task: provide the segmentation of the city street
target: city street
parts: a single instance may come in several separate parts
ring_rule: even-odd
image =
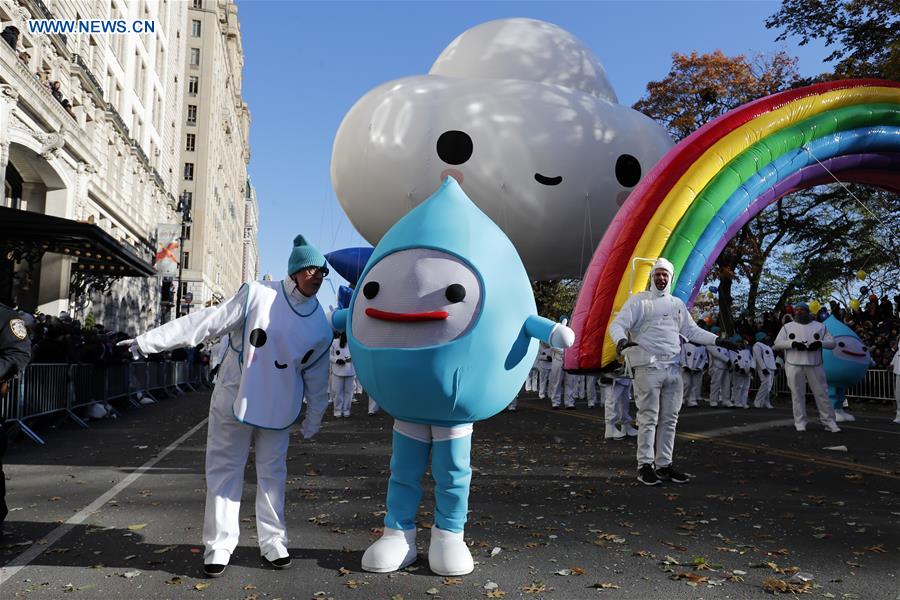
[[[287,498],[293,568],[275,572],[261,562],[255,542],[253,456],[246,476],[240,545],[222,579],[203,578],[200,534],[204,497],[203,465],[209,392],[166,399],[142,409],[127,409],[118,419],[93,422],[87,431],[67,423],[41,430],[47,446],[38,446],[23,436],[12,442],[6,458],[10,512],[0,547],[0,598],[129,598],[303,599],[343,598],[763,598],[768,591],[805,591],[818,598],[898,599],[900,587],[900,426],[891,423],[893,406],[855,405],[858,420],[832,435],[813,422],[805,435],[794,432],[786,399],[780,399],[775,410],[684,408],[676,444],[676,466],[694,476],[692,483],[645,487],[635,480],[634,440],[603,441],[602,408],[551,411],[547,403],[525,393],[516,413],[505,412],[476,426],[473,448],[474,476],[466,536],[476,561],[474,574],[447,579],[430,573],[426,556],[434,501],[428,484],[420,511],[419,561],[402,572],[384,575],[361,572],[360,557],[382,527],[392,421],[387,415],[366,416],[363,403],[355,404],[352,419],[334,419],[328,413],[318,436],[310,442],[292,435]]]

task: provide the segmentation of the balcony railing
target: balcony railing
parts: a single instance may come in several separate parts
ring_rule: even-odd
[[[81,73],[89,83],[89,84],[95,88],[94,91],[101,100],[104,96],[104,92],[102,87],[80,54],[73,54],[72,58],[74,63],[79,67]]]
[[[126,138],[130,138],[130,130],[112,103],[107,103],[107,112],[114,124]]]

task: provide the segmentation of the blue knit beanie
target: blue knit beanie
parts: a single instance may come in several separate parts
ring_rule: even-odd
[[[293,247],[288,264],[288,275],[292,275],[305,268],[310,267],[324,267],[326,263],[325,257],[314,247],[308,244],[303,235],[298,235],[294,238]]]
[[[755,338],[758,341],[763,341],[768,335],[766,332],[760,331],[756,333]]]

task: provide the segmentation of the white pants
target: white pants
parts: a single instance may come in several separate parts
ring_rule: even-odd
[[[289,443],[289,430],[267,430],[239,423],[232,413],[233,398],[238,386],[217,386],[210,407],[205,468],[207,487],[206,504],[202,536],[205,547],[205,562],[225,563],[238,544],[240,529],[239,510],[244,481],[244,473],[251,443],[254,447],[257,476],[257,488],[255,509],[258,543],[262,555],[269,555],[270,560],[286,556],[288,543],[284,511],[287,451]]]
[[[596,376],[584,376],[585,384],[585,391],[587,402],[588,407],[592,407],[596,405],[597,401],[596,386]]]
[[[539,369],[533,367],[530,371],[525,383],[525,391],[531,392],[535,392],[539,391]]]
[[[754,400],[754,406],[758,408],[773,408],[770,399],[770,395],[774,379],[774,373],[770,370],[769,375],[760,374],[760,385]]]
[[[731,377],[732,381],[731,394],[732,401],[736,407],[747,407],[748,403],[748,399],[749,389],[751,381],[751,377],[742,373],[737,372],[733,372]]]
[[[791,392],[793,408],[794,423],[796,428],[803,428],[807,425],[806,406],[806,386],[808,385],[814,396],[822,425],[826,427],[836,427],[834,408],[829,400],[825,373],[822,365],[810,366],[795,365],[788,363],[784,366],[787,382]]]
[[[900,374],[895,374],[895,389],[894,391],[897,408],[895,420],[900,421]]]
[[[344,376],[332,375],[330,382],[330,393],[333,404],[335,416],[350,415],[354,389],[354,376]]]
[[[548,393],[549,384],[550,376],[550,370],[549,366],[542,368],[538,368],[538,375],[539,383],[537,391],[540,398],[543,399],[547,397]]]
[[[638,432],[637,441],[637,459],[638,465],[653,463],[657,469],[671,465],[678,417],[682,402],[683,386],[680,366],[672,365],[666,368],[639,367],[635,369],[634,386],[635,401],[638,410],[637,415]]]
[[[684,403],[688,406],[697,406],[701,391],[703,375],[703,371],[686,371],[682,370],[683,386],[683,397]]]
[[[631,385],[623,385],[613,383],[601,385],[601,394],[604,404],[604,416],[605,420],[608,425],[617,425],[628,424],[634,422],[629,413],[630,395]]]
[[[547,394],[550,397],[552,406],[559,406],[561,402],[561,397],[563,390],[564,373],[560,364],[551,367],[549,374],[549,380]]]
[[[709,400],[710,406],[716,406],[720,404],[727,406],[731,406],[731,371],[726,368],[712,368],[710,371],[710,396]]]
[[[368,414],[374,414],[378,412],[380,408],[374,398],[369,394],[368,407]]]

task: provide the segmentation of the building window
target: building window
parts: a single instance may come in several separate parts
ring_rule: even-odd
[[[197,121],[197,105],[188,105],[187,110],[187,125],[196,125]]]
[[[192,8],[197,9],[201,9],[203,8],[203,4],[202,0],[192,0]]]
[[[199,38],[201,35],[201,20],[192,20],[191,25],[191,33],[192,37]]]
[[[190,267],[190,252],[186,251],[183,251],[183,265],[182,265],[184,269],[189,269]]]
[[[196,134],[188,133],[186,136],[186,151],[191,151],[191,152],[195,151]]]
[[[192,96],[197,96],[199,89],[199,77],[195,76],[190,76],[189,78],[188,93]]]
[[[200,48],[190,48],[190,66],[200,66]]]
[[[183,225],[182,230],[182,235],[183,239],[188,240],[190,240],[191,234],[191,225]]]
[[[184,163],[184,180],[194,180],[194,163]]]

